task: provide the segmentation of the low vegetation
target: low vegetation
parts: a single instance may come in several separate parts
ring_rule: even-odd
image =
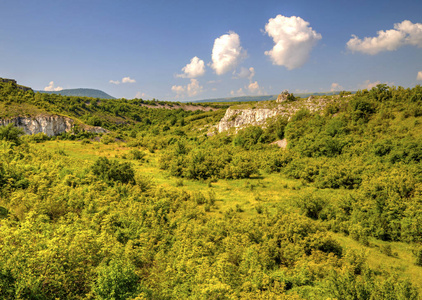
[[[419,299],[422,294],[422,87],[407,89],[382,85],[336,100],[321,113],[300,110],[289,119],[275,118],[264,128],[250,126],[233,135],[222,134],[206,135],[225,111],[201,112],[139,108],[129,100],[99,100],[97,106],[109,105],[107,109],[93,108],[89,100],[46,95],[37,102],[38,94],[24,93],[5,83],[0,91],[0,105],[17,109],[22,105],[32,105],[38,109],[65,114],[107,127],[112,134],[91,136],[78,132],[52,138],[23,136],[15,127],[0,128],[0,293],[4,299]],[[288,149],[281,149],[268,143],[283,138],[288,140]],[[75,103],[75,110],[68,109]]]

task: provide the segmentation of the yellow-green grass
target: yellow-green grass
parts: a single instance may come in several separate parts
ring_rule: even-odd
[[[40,109],[33,105],[26,103],[17,104],[12,102],[13,103],[0,102],[0,118],[5,119],[14,117],[19,116],[23,116],[36,115],[44,113],[44,111]]]
[[[370,238],[369,241],[369,246],[365,246],[349,237],[341,234],[332,233],[332,236],[346,249],[351,249],[359,251],[363,251],[366,255],[368,265],[373,269],[380,272],[387,271],[390,273],[394,273],[401,274],[401,277],[410,280],[418,289],[421,296],[422,294],[422,267],[415,265],[416,259],[412,252],[413,245],[400,242],[386,242]],[[391,247],[391,255],[387,255],[385,250],[386,246]]]

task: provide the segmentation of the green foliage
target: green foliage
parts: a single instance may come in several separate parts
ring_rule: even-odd
[[[24,137],[19,145],[4,140],[0,141],[0,293],[4,299],[370,299],[418,299],[418,279],[421,262],[422,217],[421,117],[410,111],[422,101],[420,85],[412,89],[379,87],[370,91],[359,91],[356,96],[339,98],[338,105],[322,115],[301,109],[288,123],[286,119],[272,119],[266,128],[249,127],[235,135],[217,134],[209,138],[204,130],[196,130],[195,125],[207,126],[221,118],[221,112],[207,114],[144,108],[144,100],[89,101],[89,99],[24,93],[9,85],[0,85],[0,93],[12,106],[26,97],[41,107],[66,111],[86,119],[95,115],[114,132],[108,136],[114,140],[111,144],[74,142],[78,156],[66,141],[44,141],[44,137]],[[288,149],[280,149],[266,144],[284,136],[288,139]],[[370,259],[354,252],[353,248],[371,255]],[[147,104],[158,108],[159,103],[154,101]],[[139,160],[132,165],[123,159]],[[147,148],[153,150],[145,160]],[[386,262],[379,266],[379,256]],[[406,278],[413,280],[414,287]]]
[[[15,127],[13,123],[9,123],[8,125],[0,127],[0,140],[4,140],[7,141],[12,142],[18,146],[21,142],[20,136],[24,134],[24,132],[21,128]]]
[[[101,157],[97,159],[97,160],[91,168],[94,175],[96,175],[107,182],[117,181],[123,183],[135,183],[134,176],[134,171],[129,163],[123,162],[125,163],[120,163],[115,160],[109,160],[105,157]]]
[[[129,158],[135,160],[143,160],[145,158],[146,154],[145,152],[142,152],[136,149],[134,149],[129,152]]]
[[[118,259],[114,259],[106,264],[105,263],[100,265],[97,270],[97,279],[93,287],[93,291],[98,299],[106,299],[123,300],[134,296],[138,288],[138,277],[135,272],[135,267],[129,262]]]

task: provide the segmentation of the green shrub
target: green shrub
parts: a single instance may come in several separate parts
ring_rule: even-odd
[[[4,140],[7,141],[12,142],[18,146],[21,142],[20,136],[24,134],[24,133],[23,129],[16,127],[15,127],[13,123],[9,123],[8,125],[0,127],[0,140]]]
[[[114,160],[109,160],[105,157],[101,157],[97,159],[97,160],[91,168],[92,172],[107,182],[116,181],[124,183],[135,183],[134,176],[134,171],[129,163],[123,162],[125,163],[120,163]]]

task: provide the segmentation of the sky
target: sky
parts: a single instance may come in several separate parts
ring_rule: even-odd
[[[137,98],[170,101],[191,101],[199,99],[278,94],[286,89],[293,93],[369,89],[379,83],[407,87],[422,84],[422,0],[387,1],[351,0],[242,1],[226,0],[201,1],[125,0],[115,1],[101,0],[0,0],[0,77],[16,79],[19,83],[37,90],[56,90],[74,88],[89,88],[100,89],[115,97],[130,99]]]

